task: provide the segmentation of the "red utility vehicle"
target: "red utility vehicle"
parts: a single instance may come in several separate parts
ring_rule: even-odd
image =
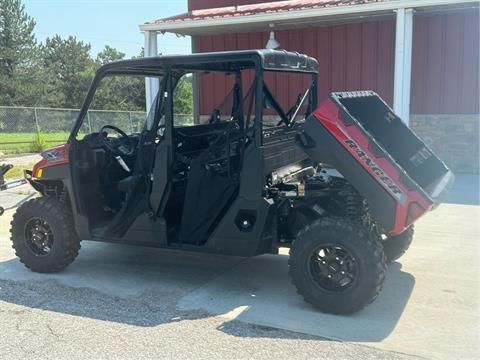
[[[383,285],[387,263],[400,257],[412,242],[414,221],[437,205],[453,180],[451,172],[376,94],[370,91],[335,93],[317,109],[317,60],[302,54],[271,50],[252,50],[136,59],[108,64],[99,69],[66,145],[44,152],[42,161],[26,174],[30,184],[43,195],[22,205],[14,215],[11,229],[13,245],[20,260],[30,269],[40,272],[59,272],[76,258],[82,240],[105,241],[238,256],[251,256],[277,252],[280,247],[290,247],[289,267],[292,281],[306,301],[323,311],[337,314],[357,311],[375,299]],[[158,77],[160,90],[144,123],[134,130],[130,124],[108,123],[85,132],[87,112],[102,81],[111,75]],[[217,103],[231,106],[213,108],[207,122],[195,121],[193,127],[178,124],[173,94],[183,75],[223,73],[231,77],[232,90],[228,94],[229,102],[219,98]],[[304,90],[288,110],[281,106],[264,80],[267,72],[276,72],[278,82],[282,75],[303,77]]]

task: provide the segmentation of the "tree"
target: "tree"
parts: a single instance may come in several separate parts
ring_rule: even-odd
[[[175,89],[174,96],[174,108],[176,114],[187,114],[189,115],[193,114],[193,96],[192,75],[184,75],[179,81]]]
[[[124,53],[108,45],[93,59],[90,54],[91,46],[71,36],[63,38],[58,35],[49,38],[42,44],[38,45],[34,36],[35,21],[26,12],[21,0],[0,0],[0,105],[43,106],[71,108],[80,107],[97,68],[110,62],[125,59]],[[118,76],[104,78],[96,93],[93,108],[107,110],[145,111],[145,77]],[[192,114],[192,89],[191,76],[182,76],[176,89],[174,101],[176,114]],[[143,50],[139,57],[143,57]]]
[[[104,49],[99,53],[97,54],[96,61],[99,65],[104,65],[110,62],[115,61],[121,60],[125,58],[125,54],[121,52],[116,49],[106,45]]]
[[[55,95],[48,102],[53,102],[60,106],[70,108],[78,108],[81,104],[83,98],[93,75],[92,70],[92,65],[93,61],[90,56],[91,45],[78,40],[74,37],[70,36],[66,39],[62,39],[58,34],[51,38],[47,38],[45,43],[42,47],[43,64],[49,75],[51,88],[56,90]]]
[[[35,21],[26,14],[24,6],[19,0],[0,0],[0,74],[13,78],[18,67],[22,65],[28,65],[33,51],[36,45],[36,41],[33,32],[35,25]]]
[[[35,97],[35,91],[32,92],[32,81],[37,64],[37,45],[33,32],[35,25],[35,21],[25,12],[25,8],[20,0],[0,0],[0,103],[3,105],[15,105],[15,104],[33,101],[32,97]],[[25,94],[19,90],[29,90],[30,94],[30,98],[25,98]]]
[[[141,77],[125,76],[108,76],[102,80],[96,91],[92,108],[106,110],[114,110],[141,111],[145,109],[144,100],[145,86]],[[125,54],[107,45],[97,56],[95,62],[95,68],[111,62],[121,60],[125,58]]]
[[[145,90],[144,79],[143,77],[123,75],[117,75],[104,77],[96,90],[91,108],[98,110],[109,110],[140,111],[144,111],[145,107]]]

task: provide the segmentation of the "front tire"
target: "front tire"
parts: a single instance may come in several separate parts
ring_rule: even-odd
[[[386,259],[379,237],[358,223],[344,219],[334,218],[323,218],[312,223],[299,232],[290,249],[289,270],[292,281],[300,295],[309,303],[324,313],[340,314],[347,314],[356,312],[375,300],[382,289],[386,270]]]
[[[80,241],[75,233],[72,213],[70,208],[64,203],[52,197],[47,196],[30,200],[19,207],[13,217],[11,224],[11,239],[16,255],[25,266],[33,271],[43,273],[50,273],[59,272],[72,263],[78,254],[80,247]]]

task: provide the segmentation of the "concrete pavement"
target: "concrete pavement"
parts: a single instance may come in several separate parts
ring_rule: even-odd
[[[449,193],[448,197],[446,202],[453,204],[476,205],[480,205],[480,178],[478,174],[455,174],[455,182],[453,187]]]
[[[384,290],[375,302],[362,311],[351,316],[333,316],[317,312],[303,302],[292,287],[288,285],[287,257],[267,256],[251,259],[238,265],[231,271],[182,298],[179,305],[182,310],[200,309],[216,314],[223,314],[242,321],[300,332],[343,341],[360,343],[382,349],[408,353],[427,358],[454,358],[471,359],[479,352],[479,269],[478,265],[480,208],[475,206],[453,205],[442,205],[434,212],[428,215],[418,223],[414,243],[411,249],[400,261],[391,265],[388,271]]]
[[[413,247],[402,260],[390,267],[384,291],[374,304],[356,315],[344,317],[326,315],[316,312],[297,295],[287,276],[286,256],[264,256],[250,259],[194,254],[100,243],[84,242],[79,258],[64,273],[49,275],[35,274],[24,268],[13,255],[7,235],[10,212],[0,220],[0,358],[7,358],[246,358],[334,358],[347,359],[389,358],[470,359],[478,357],[479,293],[478,245],[480,212],[477,206],[445,204],[419,221]]]
[[[110,358],[133,359],[252,359],[332,358],[349,359],[410,359],[409,355],[358,345],[333,341],[315,336],[247,323],[199,310],[178,310],[177,305],[182,298],[207,284],[246,260],[244,259],[173,252],[118,245],[85,242],[75,263],[63,273],[50,275],[35,274],[24,268],[14,257],[7,236],[9,216],[0,218],[0,359],[101,359]]]

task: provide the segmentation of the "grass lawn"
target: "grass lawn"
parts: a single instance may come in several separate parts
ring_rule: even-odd
[[[35,146],[36,137],[36,133],[0,133],[0,152],[6,154],[15,154],[33,152],[39,148]],[[60,132],[56,133],[42,133],[41,138],[46,148],[61,144],[67,141],[69,133],[65,132]]]
[[[29,163],[31,164],[27,164],[17,165],[6,174],[5,177],[6,180],[11,180],[21,178],[23,178],[23,171],[26,169],[32,170],[34,165],[36,164],[32,163]]]

